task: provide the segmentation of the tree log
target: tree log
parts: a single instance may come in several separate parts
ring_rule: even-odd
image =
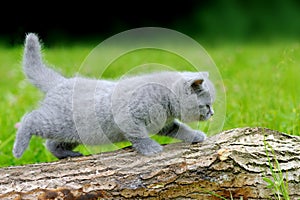
[[[264,141],[266,141],[273,147],[275,154],[269,154],[272,163],[276,158],[288,183],[289,192],[291,200],[300,198],[300,137],[289,135],[265,128],[250,128],[246,127],[229,130],[210,137],[205,142],[196,144],[176,143],[165,145],[163,153],[153,156],[144,156],[137,154],[131,147],[115,151],[102,153],[95,155],[85,156],[60,160],[55,162],[0,168],[0,199],[136,199],[220,199],[219,195],[227,199],[241,199],[245,200],[256,199],[270,199],[273,195],[272,190],[267,188],[267,184],[262,177],[272,178]]]

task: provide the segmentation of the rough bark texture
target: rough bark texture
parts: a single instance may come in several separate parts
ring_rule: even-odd
[[[275,151],[276,158],[279,162],[284,174],[288,179],[291,200],[300,198],[300,138],[264,128],[238,128],[226,131],[211,137],[203,143],[193,144],[177,143],[166,145],[163,153],[155,156],[147,157],[139,155],[130,148],[96,155],[62,160],[55,162],[4,168],[0,168],[0,199],[145,199],[221,199],[212,194],[220,195],[230,200],[230,194],[236,199],[271,199],[272,191],[266,187],[263,177],[268,176],[272,180],[264,143],[264,136]],[[271,158],[274,162],[274,155],[270,153]]]

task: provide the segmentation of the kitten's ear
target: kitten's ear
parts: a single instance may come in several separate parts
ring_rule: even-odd
[[[194,88],[199,88],[202,84],[204,81],[204,79],[198,78],[200,79],[196,79],[191,82],[191,87]]]
[[[203,83],[206,77],[207,78],[209,77],[209,73],[207,72],[201,72],[201,76],[200,77],[192,78],[194,79],[190,80],[190,84],[193,89],[198,89],[200,88],[201,90],[202,86]]]
[[[184,82],[185,80],[185,85],[194,89],[199,89],[203,88],[203,83],[208,75],[208,73],[204,72],[185,72],[184,74],[183,72]]]
[[[202,85],[204,81],[204,79],[200,78],[196,79],[194,79],[194,80],[190,82],[190,87],[195,91],[202,90],[203,89]]]

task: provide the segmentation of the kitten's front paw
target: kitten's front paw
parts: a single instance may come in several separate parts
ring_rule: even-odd
[[[159,144],[153,140],[149,138],[142,138],[140,139],[139,139],[133,143],[133,147],[140,153],[147,156],[156,154],[162,151],[163,149],[163,147]]]
[[[200,131],[194,130],[189,131],[185,132],[183,137],[181,138],[180,139],[185,142],[191,143],[195,143],[202,142],[207,138],[205,134],[206,133],[204,133]]]
[[[193,143],[204,142],[202,141],[206,140],[207,137],[206,134],[200,131],[194,131],[194,134],[195,136],[191,142]]]

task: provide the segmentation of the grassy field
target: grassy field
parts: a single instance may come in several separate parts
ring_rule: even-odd
[[[282,42],[263,44],[262,42],[231,44],[226,42],[216,45],[204,46],[218,67],[224,82],[226,93],[226,116],[223,131],[231,128],[248,126],[252,127],[259,126],[265,127],[296,135],[300,135],[300,60],[300,51],[298,42]],[[15,159],[12,154],[12,148],[16,131],[14,124],[19,121],[22,116],[36,107],[44,95],[29,83],[25,79],[21,67],[22,46],[11,48],[5,48],[0,46],[0,74],[1,74],[0,85],[0,166],[7,166],[31,163],[46,162],[56,160],[45,148],[42,139],[37,137],[33,137],[29,147],[20,159]],[[70,76],[74,75],[78,70],[82,62],[89,53],[95,46],[76,45],[74,46],[58,47],[48,48],[44,49],[45,59],[52,64],[65,75]],[[126,60],[120,61],[123,69],[107,71],[104,77],[115,77],[121,75],[126,69]],[[119,147],[128,145],[128,143],[123,143]],[[92,75],[92,71],[85,74]],[[180,66],[185,66],[183,62]],[[177,63],[175,59],[173,64]],[[168,59],[172,59],[171,55]],[[146,56],[151,56],[151,53]]]

